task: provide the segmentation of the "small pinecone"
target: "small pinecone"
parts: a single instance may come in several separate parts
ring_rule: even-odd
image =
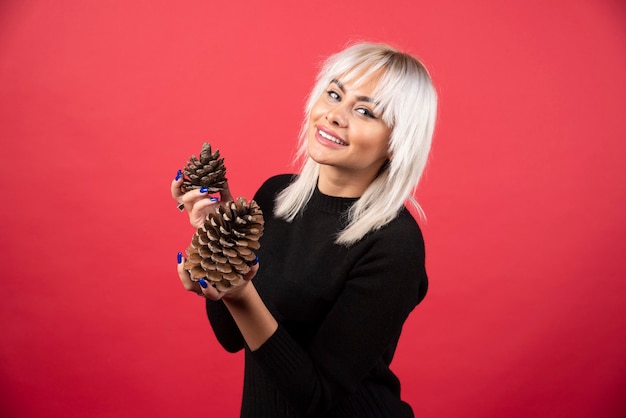
[[[218,192],[224,189],[226,180],[225,176],[226,170],[224,163],[224,159],[220,157],[219,149],[212,153],[210,144],[205,142],[202,147],[199,159],[193,154],[187,162],[187,166],[183,170],[183,183],[182,187],[185,192],[195,189],[202,188],[207,188],[209,193],[213,193]]]
[[[234,202],[228,202],[225,207],[220,206],[216,212],[208,215],[202,227],[198,228],[192,239],[192,243],[187,249],[188,258],[185,266],[194,282],[204,277],[219,290],[223,291],[230,287],[240,283],[244,275],[252,269],[249,264],[257,257],[254,251],[260,248],[259,239],[263,233],[264,221],[262,212],[257,203],[253,200],[248,203],[245,198],[241,197]]]

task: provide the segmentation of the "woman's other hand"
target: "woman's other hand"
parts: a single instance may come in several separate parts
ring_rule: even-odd
[[[213,196],[209,195],[207,189],[195,189],[188,192],[182,192],[183,177],[182,173],[179,169],[175,178],[171,184],[171,194],[173,199],[179,204],[179,208],[183,209],[188,213],[190,224],[195,228],[200,228],[203,224],[206,216],[217,208],[218,201],[225,202],[233,201],[232,195],[229,189],[228,183],[225,184],[225,188],[220,193],[220,199]]]

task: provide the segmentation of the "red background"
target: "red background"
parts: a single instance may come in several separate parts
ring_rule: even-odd
[[[175,254],[186,247],[193,231],[169,197],[169,185],[177,170],[207,139],[223,152],[235,194],[250,197],[267,176],[292,170],[291,162],[305,98],[321,58],[354,39],[386,41],[420,55],[431,71],[440,95],[440,114],[432,157],[418,196],[429,218],[424,225],[431,293],[408,320],[393,366],[402,379],[404,395],[421,417],[622,417],[626,415],[625,190],[626,5],[618,0],[456,2],[377,1],[253,2],[229,1],[3,1],[0,5],[1,248],[0,315],[0,415],[8,417],[235,417],[241,393],[242,356],[224,354],[209,329],[200,299],[181,290],[175,271]]]

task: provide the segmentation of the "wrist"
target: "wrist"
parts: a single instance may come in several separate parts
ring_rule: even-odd
[[[251,286],[252,286],[250,281],[246,280],[243,284],[239,285],[236,289],[233,289],[227,292],[222,296],[222,300],[227,303],[232,304],[240,304],[249,295],[251,290]]]

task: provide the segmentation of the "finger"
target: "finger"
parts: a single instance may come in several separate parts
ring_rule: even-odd
[[[211,197],[208,199],[201,199],[194,202],[191,207],[189,213],[190,219],[194,224],[194,220],[204,220],[207,214],[211,212],[211,207],[214,206],[219,199],[215,197]]]
[[[208,196],[208,189],[204,188],[200,189],[195,189],[185,193],[181,195],[179,195],[178,200],[180,202],[178,206],[179,210],[185,210],[190,213],[192,209],[196,203],[200,201],[207,200],[212,201],[213,198]],[[191,218],[191,212],[190,215]]]
[[[171,192],[172,198],[178,202],[180,202],[180,198],[184,193],[181,188],[181,187],[183,183],[183,178],[182,171],[178,170],[174,179],[171,184]]]
[[[208,190],[207,188],[199,188],[201,189],[196,189],[189,191],[185,193],[180,196],[180,201],[186,205],[193,205],[197,201],[209,197]]]
[[[198,283],[200,287],[201,293],[207,298],[214,301],[221,299],[224,293],[219,291],[218,289],[211,285],[208,281],[204,279],[200,279]]]
[[[202,278],[197,281],[192,280],[189,272],[184,268],[185,260],[180,252],[177,254],[178,272],[183,287],[187,290],[215,301],[222,299],[223,293],[217,290],[215,287],[211,286],[207,280]]]
[[[191,291],[195,293],[201,293],[201,289],[200,285],[196,282],[192,281],[188,271],[184,267],[185,263],[185,259],[183,258],[182,253],[179,252],[177,255],[177,269],[181,282],[186,290]]]

